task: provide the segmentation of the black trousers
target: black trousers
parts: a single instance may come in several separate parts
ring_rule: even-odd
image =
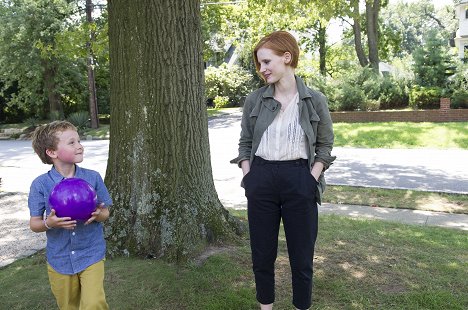
[[[317,182],[311,174],[306,160],[302,159],[290,161],[268,161],[256,156],[249,172],[243,179],[248,205],[248,216],[252,256],[253,270],[256,284],[257,300],[263,304],[269,304],[274,302],[275,294],[274,264],[277,256],[278,236],[281,218],[283,222],[292,274],[293,304],[297,309],[308,309],[311,304],[313,265],[314,248],[318,229],[318,217],[316,198]]]

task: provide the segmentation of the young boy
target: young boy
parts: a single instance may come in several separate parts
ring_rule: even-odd
[[[83,149],[76,127],[67,121],[54,121],[54,122],[38,127],[33,134],[32,146],[44,164],[53,164],[50,171],[36,178],[32,183],[29,195],[28,204],[30,211],[30,229],[35,232],[46,232],[47,238],[46,254],[48,265],[48,272],[51,288],[60,309],[109,309],[106,301],[103,283],[104,277],[104,261],[106,249],[102,224],[109,216],[108,208],[112,203],[109,193],[101,177],[98,172],[80,167],[75,164],[83,161]],[[62,180],[71,177],[82,178],[93,186],[96,191],[98,199],[98,204],[90,219],[84,223],[67,217],[57,217],[54,210],[48,204],[49,196],[54,186]]]

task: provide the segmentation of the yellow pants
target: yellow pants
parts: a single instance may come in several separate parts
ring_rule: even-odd
[[[108,305],[106,301],[103,282],[104,282],[104,260],[101,261],[90,266],[78,274],[70,275],[61,274],[57,272],[48,264],[48,274],[52,292],[56,299],[59,309],[64,310],[72,310],[76,309],[87,310],[109,309]]]

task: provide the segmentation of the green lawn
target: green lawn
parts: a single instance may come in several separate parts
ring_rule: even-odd
[[[468,149],[468,122],[432,123],[390,122],[385,122],[381,123],[334,123],[335,139],[335,146],[340,147],[388,148],[442,148],[440,149],[453,148]]]
[[[413,226],[369,220],[351,219],[330,215],[320,217],[320,227],[315,256],[314,309],[468,309],[468,234],[458,230]],[[232,309],[244,310],[256,309],[254,283],[250,263],[250,251],[246,237],[241,244],[221,247],[221,252],[200,263],[178,266],[154,259],[121,258],[107,260],[105,284],[110,309]],[[11,265],[0,269],[0,298],[3,309],[54,309],[54,302],[48,284],[44,253],[40,252],[32,257],[18,261]],[[277,298],[274,309],[292,309],[289,265],[284,235],[281,233],[279,255],[277,261]],[[236,211],[236,215],[245,220],[245,211]]]
[[[453,194],[411,190],[389,189],[328,185],[323,198],[324,202],[339,204],[364,205],[369,206],[432,211],[464,214],[468,214],[468,195],[458,194]]]

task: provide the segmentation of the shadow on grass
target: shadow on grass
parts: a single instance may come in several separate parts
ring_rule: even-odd
[[[331,216],[321,216],[319,234],[315,255],[314,309],[465,309],[468,305],[467,289],[468,270],[466,266],[468,235],[447,229],[421,227]],[[133,258],[120,258],[106,261],[106,275],[105,282],[107,298],[112,309],[256,309],[254,282],[251,270],[249,245],[247,238],[236,250],[212,256],[200,266],[194,265],[178,266],[159,260],[145,260]],[[46,267],[43,258],[44,252],[0,269],[0,298],[5,309],[51,309],[53,298],[48,287]],[[277,295],[275,309],[291,309],[291,290],[289,264],[285,238],[281,231],[276,269],[277,280],[276,285]]]

